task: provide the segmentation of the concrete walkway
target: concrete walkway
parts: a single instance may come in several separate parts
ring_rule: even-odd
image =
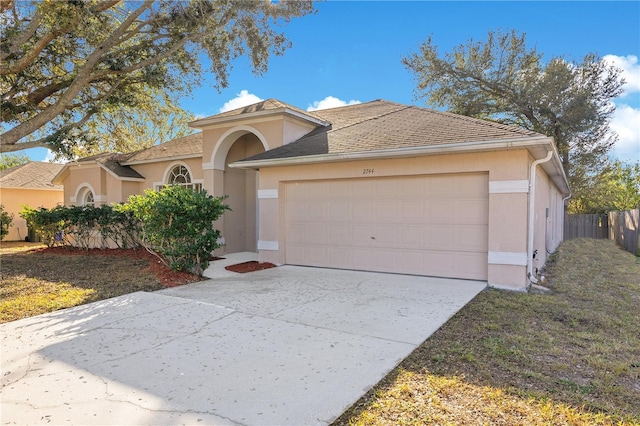
[[[400,362],[441,325],[487,285],[483,282],[285,266],[247,274],[237,274],[152,293],[136,293],[1,325],[2,345],[1,416],[2,424],[220,424],[243,425],[305,425],[330,423]]]

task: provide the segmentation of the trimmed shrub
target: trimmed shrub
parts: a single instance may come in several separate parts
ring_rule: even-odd
[[[171,269],[187,271],[200,275],[208,266],[211,252],[220,246],[218,240],[221,235],[220,231],[213,228],[213,224],[229,207],[223,203],[225,197],[215,197],[207,195],[206,191],[197,191],[178,185],[164,187],[161,191],[147,190],[144,195],[137,195],[130,197],[127,204],[116,206],[116,211],[129,212],[140,222],[140,243],[149,250],[158,254]]]

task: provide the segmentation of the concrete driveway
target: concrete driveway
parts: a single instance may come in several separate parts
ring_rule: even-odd
[[[258,272],[228,276],[152,293],[136,293],[1,325],[2,343],[1,419],[3,424],[220,424],[243,425],[301,425],[330,423],[486,286],[485,282],[285,266]]]

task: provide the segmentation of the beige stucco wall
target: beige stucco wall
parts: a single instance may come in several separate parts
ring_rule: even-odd
[[[555,250],[561,242],[563,237],[563,229],[564,211],[562,195],[555,185],[539,165],[536,169],[536,179],[534,209],[534,227],[533,248],[537,251],[533,263],[534,273],[545,265],[549,254],[555,251]]]
[[[85,187],[89,187],[93,190],[94,196],[96,200],[95,204],[99,205],[107,201],[106,184],[106,179],[105,172],[98,164],[90,164],[86,165],[73,165],[68,168],[63,179],[64,191],[64,205],[70,206],[76,204],[76,198],[81,188]]]
[[[527,211],[528,201],[527,190],[529,159],[528,151],[522,150],[430,156],[407,158],[366,160],[265,168],[259,171],[259,188],[264,196],[259,197],[259,243],[261,260],[281,264],[285,262],[284,216],[280,213],[284,208],[284,186],[286,182],[321,179],[381,177],[448,173],[489,172],[490,188],[497,187],[489,193],[489,217],[488,250],[490,254],[488,269],[488,281],[490,285],[514,289],[523,289],[527,286],[526,269],[527,235]],[[364,175],[365,169],[374,171]]]
[[[4,239],[4,241],[13,241],[24,240],[28,233],[26,221],[19,216],[19,213],[25,205],[33,208],[37,208],[41,207],[50,208],[63,204],[64,194],[62,189],[58,190],[52,190],[0,188],[0,202],[8,213],[14,214],[12,225],[9,229],[9,233]]]

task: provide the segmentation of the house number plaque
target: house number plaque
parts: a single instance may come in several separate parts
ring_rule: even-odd
[[[363,175],[372,174],[374,173],[374,169],[370,168],[365,168],[364,170],[363,168],[363,173],[362,173]]]

